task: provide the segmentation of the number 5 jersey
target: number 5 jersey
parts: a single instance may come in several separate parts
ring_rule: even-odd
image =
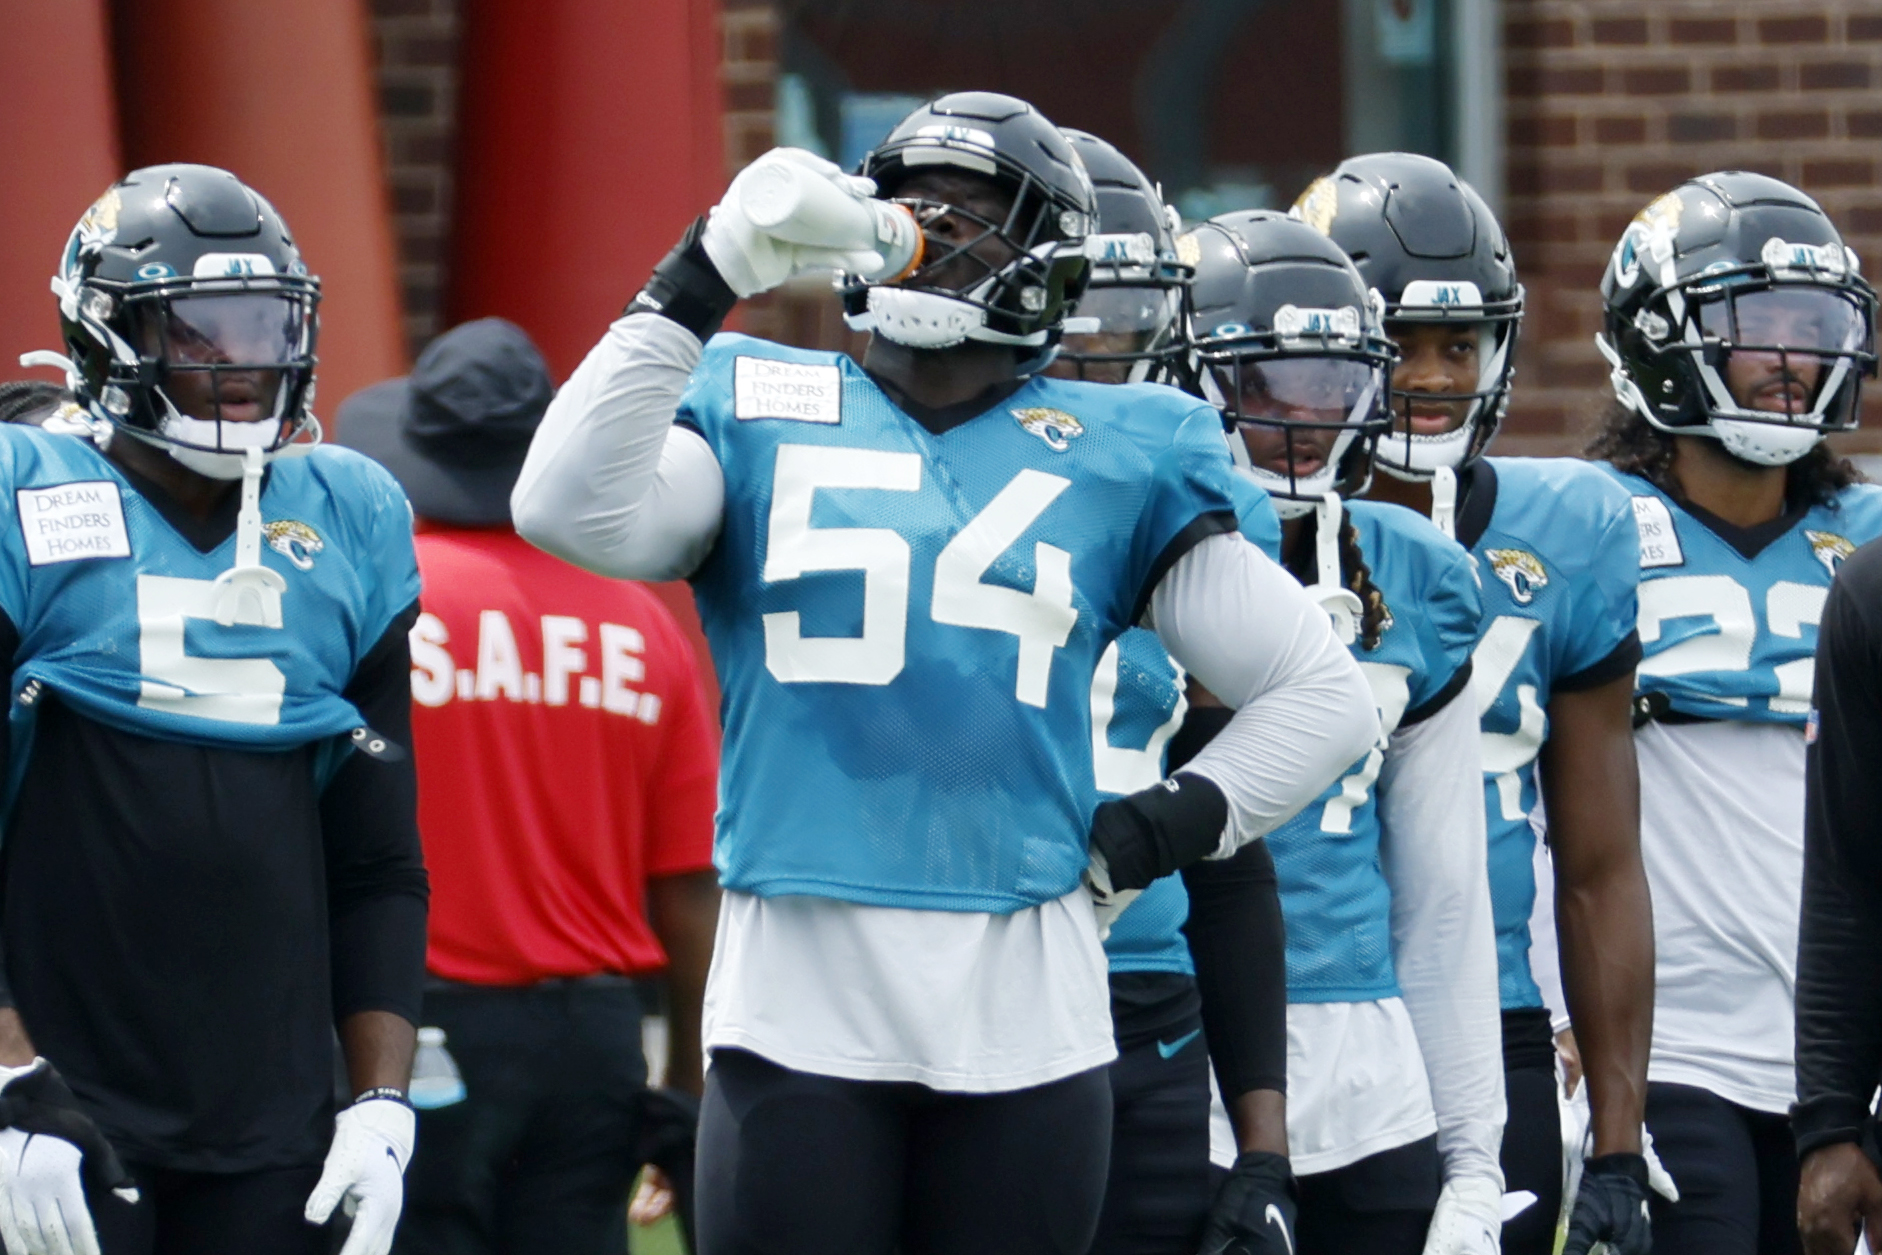
[[[1692,504],[1681,504],[1647,480],[1607,468],[1631,497],[1640,540],[1639,633],[1645,653],[1637,681],[1642,853],[1652,893],[1656,950],[1656,1000],[1649,1080],[1699,1086],[1756,1111],[1787,1112],[1794,1094],[1792,1009],[1802,866],[1805,731],[1811,708],[1817,627],[1831,580],[1845,555],[1882,534],[1882,488],[1861,483],[1757,527],[1739,528]]]

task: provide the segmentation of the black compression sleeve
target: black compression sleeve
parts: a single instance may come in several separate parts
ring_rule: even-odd
[[[1856,1140],[1882,1070],[1882,777],[1874,768],[1882,759],[1882,581],[1882,548],[1872,543],[1847,560],[1835,580],[1823,611],[1816,664],[1817,732],[1807,751],[1804,875],[1795,1002],[1797,1094],[1792,1120],[1800,1155],[1833,1142]]]
[[[20,644],[20,634],[12,620],[4,611],[0,611],[0,657],[8,661],[9,684],[6,695],[10,698],[12,693],[11,678],[14,660]],[[10,720],[0,713],[0,768],[10,769],[12,750],[10,736]],[[11,988],[7,981],[4,949],[0,947],[0,1007],[11,1007],[15,1005]],[[0,890],[0,901],[4,901],[4,892]]]
[[[1256,840],[1225,860],[1205,860],[1182,870],[1191,905],[1185,930],[1196,970],[1205,1033],[1221,1090],[1227,1102],[1259,1088],[1285,1092],[1287,1063],[1285,935],[1275,867],[1265,841]]]
[[[360,1011],[385,1010],[418,1022],[424,974],[428,886],[417,824],[415,758],[410,752],[377,758],[356,751],[348,756],[321,798],[321,821],[326,853],[334,1014],[337,1021]],[[419,613],[416,602],[399,615],[359,667],[345,693],[372,729],[398,747],[411,747],[409,629]]]

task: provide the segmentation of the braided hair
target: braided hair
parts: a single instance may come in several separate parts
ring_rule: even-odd
[[[0,383],[0,423],[23,423],[34,425],[41,423],[62,404],[73,400],[72,395],[62,386],[44,380],[19,380]]]
[[[1588,457],[1607,461],[1621,471],[1644,478],[1676,500],[1686,499],[1672,470],[1677,447],[1674,435],[1656,428],[1631,407],[1611,399],[1601,417],[1598,429],[1585,451]],[[1866,477],[1846,458],[1835,453],[1826,443],[1820,442],[1807,453],[1787,466],[1786,499],[1792,509],[1817,505],[1833,506],[1837,493],[1853,484],[1865,481]]]
[[[1349,514],[1343,514],[1339,539],[1339,556],[1342,576],[1347,587],[1359,598],[1362,608],[1359,639],[1363,648],[1369,651],[1377,648],[1390,615],[1382,593],[1372,581],[1371,573],[1358,541],[1357,532]],[[1317,511],[1308,517],[1308,524],[1288,557],[1286,568],[1304,585],[1311,585],[1317,578],[1313,557],[1319,516]]]

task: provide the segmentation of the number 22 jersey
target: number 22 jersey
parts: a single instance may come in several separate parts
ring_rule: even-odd
[[[710,341],[674,420],[701,433],[725,474],[723,530],[692,582],[722,683],[726,732],[715,857],[726,887],[763,896],[805,894],[874,906],[1007,914],[1074,890],[1084,867],[1093,806],[1089,686],[1102,651],[1139,617],[1163,571],[1201,538],[1236,530],[1219,419],[1209,406],[1159,385],[1107,386],[1033,377],[1000,402],[937,434],[910,418],[848,357],[722,334]]]
[[[1818,623],[1835,569],[1853,549],[1882,535],[1882,488],[1861,483],[1838,491],[1833,502],[1793,511],[1760,527],[1738,528],[1692,505],[1682,505],[1647,480],[1607,468],[1631,496],[1640,536],[1639,632],[1645,652],[1637,680],[1638,704],[1652,719],[1636,732],[1641,791],[1641,845],[1653,901],[1656,962],[1654,1028],[1649,1080],[1698,1086],[1751,1109],[1782,1114],[1794,1098],[1792,1013],[1802,866],[1805,725],[1811,708]]]

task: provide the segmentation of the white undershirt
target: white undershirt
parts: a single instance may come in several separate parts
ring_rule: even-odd
[[[1756,1110],[1783,1114],[1794,1100],[1793,1005],[1802,869],[1804,742],[1800,728],[1778,723],[1716,722],[1670,725],[1655,722],[1635,736],[1641,785],[1641,847],[1652,899],[1656,961],[1656,989],[1649,1080],[1697,1086]]]
[[[904,1079],[973,1093],[1022,1088],[1098,1066],[1113,1057],[1105,966],[1083,890],[1009,916],[869,907],[822,898],[726,894],[707,994],[705,1045],[742,1047],[804,1070],[859,1079]],[[1231,811],[1219,857],[1285,822],[1366,750],[1378,734],[1370,692],[1357,667],[1294,579],[1238,536],[1217,534],[1183,554],[1154,589],[1147,619],[1174,658],[1238,712],[1229,725],[1187,768],[1221,787]],[[702,346],[695,336],[662,317],[642,315],[616,321],[555,398],[532,444],[511,501],[518,532],[544,549],[592,570],[622,578],[667,579],[688,575],[711,549],[723,517],[724,473],[700,436],[670,424]]]

